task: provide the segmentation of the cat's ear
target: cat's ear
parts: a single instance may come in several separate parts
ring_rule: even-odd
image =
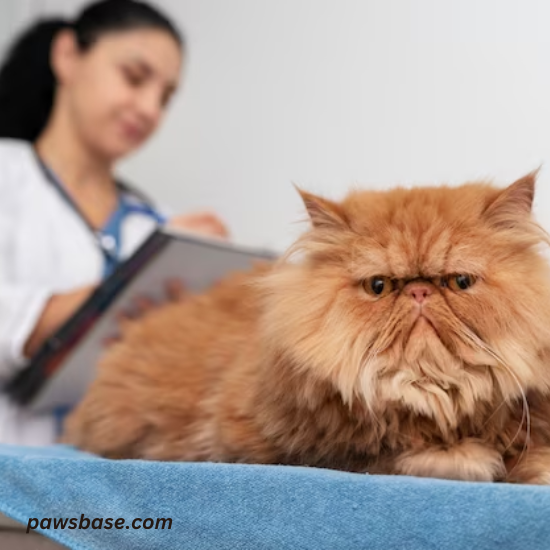
[[[348,220],[342,207],[338,204],[334,202],[317,196],[302,190],[296,187],[303,201],[312,223],[313,227],[317,228],[336,229],[343,229],[349,227]]]
[[[531,215],[535,190],[535,185],[539,168],[516,181],[498,194],[497,198],[490,203],[485,211],[485,215],[494,225],[501,226],[510,227],[518,217],[525,217]]]

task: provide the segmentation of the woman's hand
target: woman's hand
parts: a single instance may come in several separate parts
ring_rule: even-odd
[[[226,226],[216,214],[208,212],[198,213],[174,216],[168,222],[167,226],[202,235],[227,239],[229,234]]]
[[[116,318],[118,325],[118,334],[109,337],[103,342],[106,346],[110,345],[121,340],[126,327],[134,321],[144,316],[150,311],[168,303],[175,303],[185,298],[185,291],[183,285],[180,280],[177,279],[167,280],[164,286],[164,298],[160,301],[154,300],[150,297],[145,295],[136,297],[129,309],[117,313]]]
[[[181,281],[177,279],[172,279],[165,282],[163,290],[164,294],[163,298],[159,301],[152,299],[150,296],[142,295],[135,298],[130,309],[126,311],[120,312],[117,316],[118,320],[122,322],[126,320],[133,320],[143,316],[149,311],[167,303],[181,301],[185,294],[183,285]]]

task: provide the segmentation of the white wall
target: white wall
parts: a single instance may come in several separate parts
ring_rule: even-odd
[[[2,51],[6,46],[11,36],[10,28],[13,17],[13,9],[15,4],[15,0],[5,0],[0,2],[0,51]]]
[[[122,171],[154,196],[179,210],[210,207],[219,211],[228,221],[238,242],[284,247],[300,227],[291,223],[301,217],[301,207],[290,181],[337,198],[354,183],[381,187],[396,184],[455,182],[480,176],[494,176],[500,183],[506,183],[550,159],[550,1],[541,0],[181,0],[159,1],[186,30],[190,47],[185,84],[161,131],[140,154],[122,164]],[[536,209],[544,225],[550,229],[550,175],[542,170]],[[47,0],[48,7],[76,5],[73,1]]]

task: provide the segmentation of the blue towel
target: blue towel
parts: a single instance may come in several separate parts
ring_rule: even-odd
[[[474,549],[515,550],[550,550],[550,488],[446,481],[394,476],[371,476],[300,467],[122,461],[100,459],[65,447],[35,449],[0,446],[0,511],[27,525],[29,518],[104,518],[123,518],[128,526],[136,518],[172,518],[172,528],[146,529],[53,529],[37,530],[72,549],[217,550],[340,550],[366,549],[373,550],[468,550]]]

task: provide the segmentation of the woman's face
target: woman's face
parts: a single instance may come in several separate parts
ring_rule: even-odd
[[[84,141],[95,153],[112,160],[122,157],[142,145],[157,127],[179,80],[182,57],[179,44],[168,32],[154,29],[135,30],[107,33],[103,36],[85,52],[80,52],[75,46],[72,36],[66,46],[64,59],[63,46],[59,48],[62,61],[54,65],[59,83],[59,100],[66,102],[67,113]]]

